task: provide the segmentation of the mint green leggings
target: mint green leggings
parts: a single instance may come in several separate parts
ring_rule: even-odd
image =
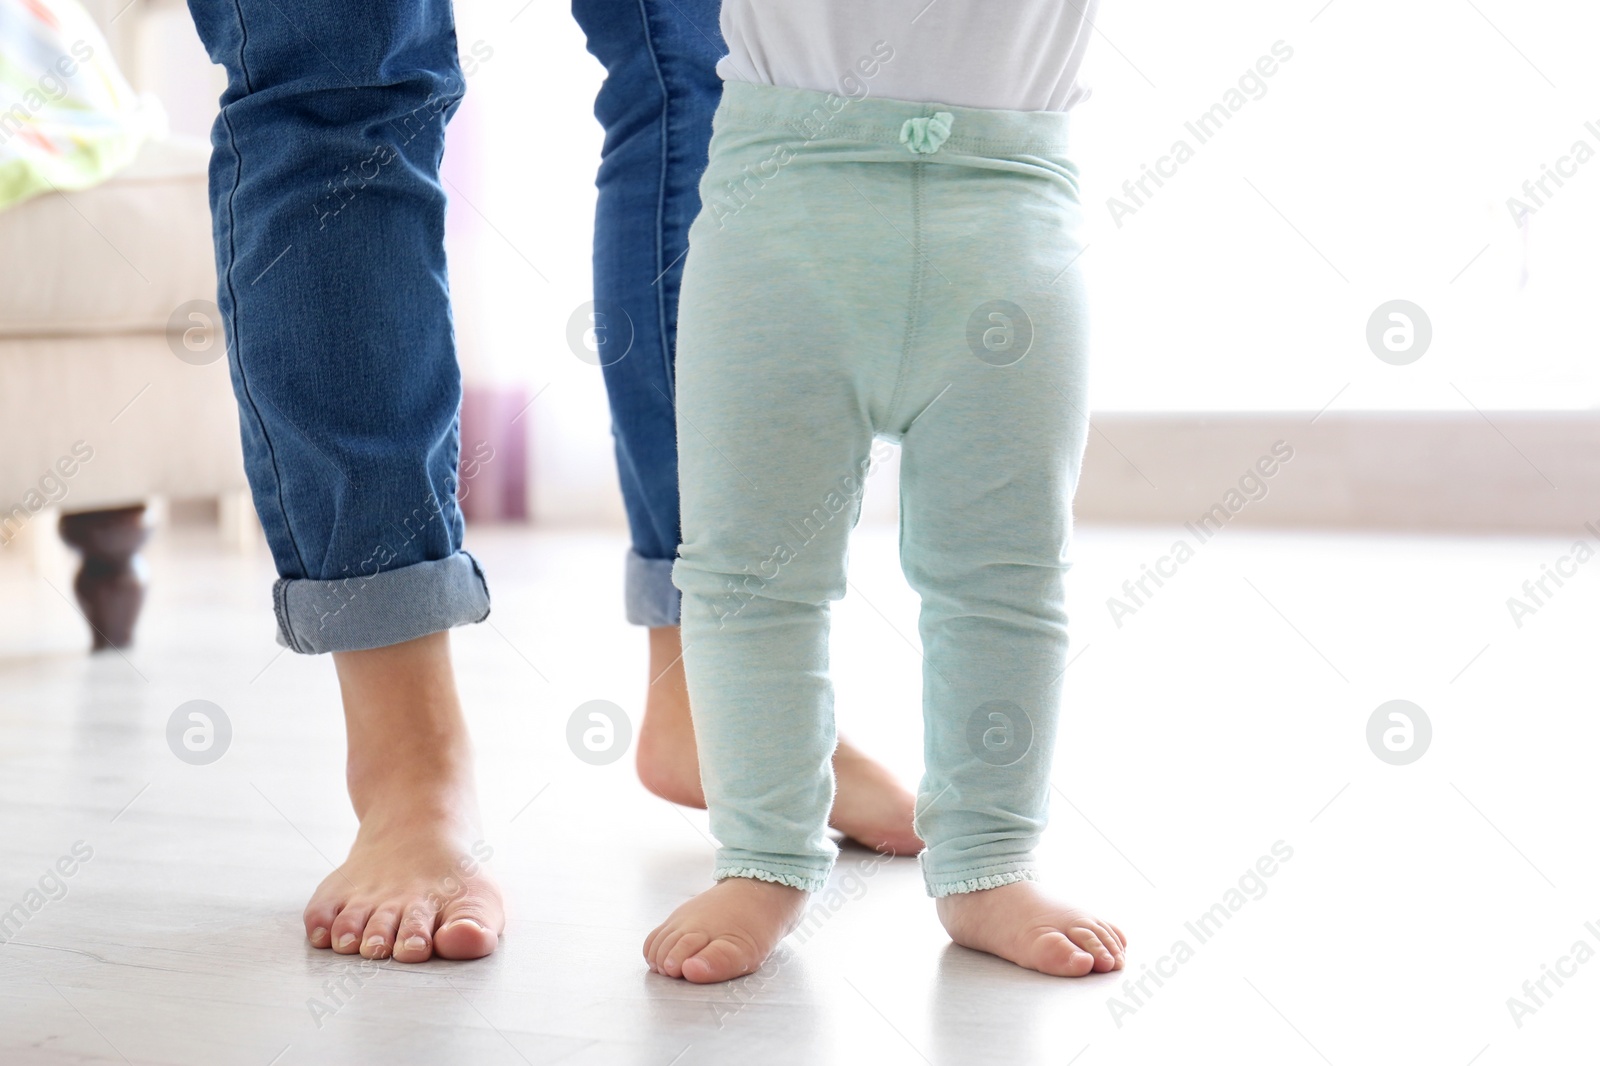
[[[845,595],[847,537],[857,518],[874,439],[901,442],[901,566],[920,599],[926,768],[916,807],[924,876],[934,897],[1034,878],[1032,854],[1046,821],[1067,641],[1063,586],[1074,492],[1086,435],[1084,299],[1076,259],[1081,250],[1077,169],[1065,158],[1066,114],[986,111],[729,83],[718,110],[682,285],[676,366],[683,540],[672,577],[683,595],[684,656],[712,832],[720,844],[714,877],[753,877],[814,891],[824,884],[837,850],[825,832],[835,787],[830,762],[836,739],[828,658],[829,603]]]

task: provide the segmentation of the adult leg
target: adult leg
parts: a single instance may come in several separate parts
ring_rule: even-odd
[[[680,598],[670,576],[680,537],[674,369],[679,288],[689,227],[700,207],[697,183],[705,166],[712,119],[722,87],[713,67],[722,53],[718,0],[646,0],[622,5],[608,0],[574,0],[572,12],[586,34],[588,48],[608,72],[593,109],[605,133],[598,173],[593,268],[596,324],[606,326],[599,355],[610,404],[615,455],[632,540],[624,568],[627,621],[649,627],[650,681],[637,747],[637,770],[648,789],[675,802],[704,807],[681,659]]]
[[[488,592],[477,563],[461,549],[462,521],[455,499],[460,385],[453,345],[443,249],[444,192],[438,178],[445,126],[463,91],[448,0],[373,0],[357,12],[304,0],[191,0],[190,8],[212,59],[226,68],[229,80],[213,135],[211,186],[222,311],[252,493],[281,576],[273,591],[281,643],[300,653],[333,652],[349,730],[348,782],[361,827],[348,860],[319,887],[304,916],[313,945],[417,962],[434,954],[464,959],[492,952],[503,923],[499,891],[483,871],[469,747],[451,670],[446,629],[487,616]]]
[[[706,806],[683,666],[680,596],[670,577],[680,538],[677,441],[674,408],[678,296],[690,225],[700,208],[698,184],[706,163],[713,116],[722,88],[714,64],[726,52],[719,32],[719,0],[648,0],[624,5],[602,0],[574,0],[573,10],[607,76],[594,110],[606,133],[599,170],[594,251],[595,314],[609,341],[599,352],[611,407],[617,464],[633,542],[626,563],[626,605],[629,622],[649,627],[649,687],[637,744],[637,770],[648,789],[676,803]],[[838,787],[832,825],[868,846],[905,855],[921,849],[911,826],[912,797],[884,768],[843,740],[834,755]]]

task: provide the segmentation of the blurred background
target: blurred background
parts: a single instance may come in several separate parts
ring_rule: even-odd
[[[1085,74],[1095,93],[1074,117],[1090,230],[1083,261],[1092,287],[1094,434],[1078,511],[1084,520],[1193,518],[1273,439],[1314,442],[1314,455],[1240,522],[1389,528],[1554,529],[1588,517],[1575,502],[1600,486],[1593,449],[1600,371],[1588,295],[1600,277],[1592,240],[1600,228],[1600,169],[1572,160],[1576,141],[1600,146],[1593,67],[1582,56],[1600,15],[1582,5],[1486,6],[1441,0],[1394,7],[1336,0],[1309,14],[1258,1],[1211,9],[1160,3],[1106,5]],[[450,198],[448,248],[460,357],[469,394],[465,437],[507,443],[519,454],[491,469],[468,515],[566,526],[622,522],[601,373],[568,334],[590,297],[588,260],[600,131],[589,110],[602,73],[561,3],[464,4],[456,15],[469,92],[450,129],[444,169]],[[184,5],[168,0],[92,2],[128,80],[158,101],[173,140],[208,140],[223,76],[206,59]],[[8,502],[77,437],[54,415],[49,435],[33,432],[40,405],[13,388],[7,406],[18,441],[0,460]],[[225,471],[212,468],[167,478],[153,459],[135,474],[151,485],[76,484],[89,503],[224,498]],[[1420,353],[1401,366],[1374,356],[1368,323],[1396,299],[1420,309]],[[204,222],[192,180],[201,156],[190,150],[180,220],[164,205],[163,230],[181,225],[187,257]],[[226,429],[221,361],[177,384],[193,395],[207,372],[204,420]],[[171,251],[138,236],[91,252],[112,268]],[[215,297],[200,269],[183,272],[165,310]],[[893,518],[893,466],[869,493],[868,520]],[[56,225],[84,228],[91,215],[55,204]],[[152,303],[134,327],[150,333],[164,307]]]
[[[1170,1061],[1212,1041],[1245,1062],[1516,1062],[1592,1060],[1593,975],[1525,1028],[1504,1001],[1587,931],[1600,865],[1587,847],[1595,805],[1592,653],[1600,591],[1586,563],[1600,545],[1600,255],[1600,7],[1468,0],[1242,0],[1228,5],[1106,0],[1084,70],[1094,94],[1073,116],[1089,233],[1081,261],[1091,285],[1093,426],[1078,502],[1070,705],[1047,862],[1159,952],[1281,837],[1301,856],[1175,989],[1126,1027],[1107,1018],[1107,986],[1047,991],[936,950],[938,934],[877,888],[839,922],[734,1030],[782,1057],[805,1032],[808,1061],[975,1061],[978,1055],[1056,1062]],[[643,796],[626,761],[598,769],[570,757],[561,736],[570,708],[603,697],[636,715],[645,687],[640,637],[620,620],[625,532],[601,374],[584,330],[600,131],[590,107],[602,77],[565,5],[554,0],[479,0],[456,10],[468,94],[447,135],[448,256],[466,398],[462,447],[489,440],[497,456],[470,480],[468,546],[485,561],[496,599],[492,623],[456,631],[463,685],[495,772],[484,774],[490,834],[523,916],[475,1015],[429,975],[370,994],[330,1032],[309,1030],[302,1002],[328,974],[298,957],[258,985],[250,967],[205,962],[291,943],[300,899],[348,838],[333,671],[272,644],[271,565],[244,488],[236,414],[217,330],[204,166],[222,80],[175,0],[90,0],[118,64],[163,130],[110,181],[0,210],[0,739],[5,785],[0,851],[25,857],[4,902],[81,831],[104,848],[75,898],[36,920],[51,951],[0,959],[27,971],[0,1005],[80,1044],[84,1062],[107,1052],[33,973],[55,980],[134,1059],[264,1062],[293,1035],[293,1061],[346,1061],[428,1010],[483,1037],[476,1061],[515,1061],[479,1020],[524,1012],[526,1061],[677,1061],[686,1040],[714,1047],[699,1000],[638,985],[637,930],[705,877],[704,818]],[[846,599],[834,613],[840,723],[907,781],[918,775],[916,601],[895,567],[895,462],[870,481]],[[173,707],[201,697],[227,708],[237,742],[214,774],[178,762],[159,736]],[[129,648],[96,656],[71,583],[94,565],[115,576],[109,598],[149,605]],[[546,874],[550,854],[619,840],[636,849],[637,869],[595,888]],[[1407,768],[1372,737],[1371,717],[1402,697],[1434,718]],[[858,973],[859,989],[833,979],[865,937],[887,936],[926,980]],[[141,1020],[178,1005],[252,1039],[177,1026],[141,1034]],[[544,950],[594,963],[583,975],[541,968]],[[1205,553],[1171,581],[1175,541]],[[121,914],[148,910],[152,927],[125,936]],[[608,1059],[619,1033],[645,1050]],[[257,1000],[279,1013],[239,1022]]]

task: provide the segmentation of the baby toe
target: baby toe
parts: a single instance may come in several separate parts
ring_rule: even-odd
[[[681,968],[683,977],[693,983],[714,983],[729,980],[746,974],[753,968],[750,948],[728,938],[717,938],[683,961]]]
[[[1094,956],[1081,948],[1060,931],[1052,931],[1039,937],[1033,946],[1032,954],[1032,968],[1041,972],[1057,976],[1073,977],[1082,976],[1094,970],[1096,963]]]
[[[663,951],[660,964],[660,971],[670,977],[678,978],[684,976],[682,968],[684,961],[696,954],[707,946],[712,939],[706,934],[699,931],[686,931],[662,945]]]
[[[1116,960],[1113,954],[1105,945],[1098,934],[1090,926],[1076,926],[1066,931],[1068,938],[1075,944],[1093,957],[1094,967],[1097,971],[1105,972],[1115,968]]]

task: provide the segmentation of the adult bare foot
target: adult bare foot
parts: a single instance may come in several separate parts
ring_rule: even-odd
[[[1024,967],[1047,974],[1072,977],[1123,968],[1127,941],[1120,929],[1081,910],[1061,904],[1043,892],[1036,883],[1023,881],[987,890],[945,896],[936,900],[938,917],[956,944],[993,954]]]
[[[876,851],[897,855],[916,855],[923,850],[923,843],[914,830],[915,799],[888,770],[845,740],[839,739],[833,759],[836,782],[836,791],[829,824],[852,840]]]
[[[792,931],[803,913],[807,893],[784,885],[745,878],[727,878],[680,906],[648,936],[643,952],[651,971],[701,984],[731,980],[757,970],[785,935]]]
[[[651,792],[674,803],[695,808],[705,808],[683,664],[679,627],[650,628],[650,685],[637,743],[636,764],[640,780]],[[837,786],[830,824],[848,837],[873,850],[901,855],[916,855],[924,846],[912,827],[916,799],[884,767],[841,738],[833,757]]]
[[[676,804],[703,809],[706,805],[700,779],[697,751],[690,711],[679,627],[653,627],[648,630],[650,683],[647,690],[644,716],[639,728],[636,747],[636,769],[641,782],[651,792]]]
[[[491,852],[481,839],[469,740],[454,682],[446,631],[387,648],[334,654],[344,702],[348,739],[347,783],[360,828],[347,860],[321,883],[304,912],[306,933],[312,945],[345,954],[418,963],[434,955],[450,959],[472,959],[492,953],[505,924],[500,889],[482,866]]]

